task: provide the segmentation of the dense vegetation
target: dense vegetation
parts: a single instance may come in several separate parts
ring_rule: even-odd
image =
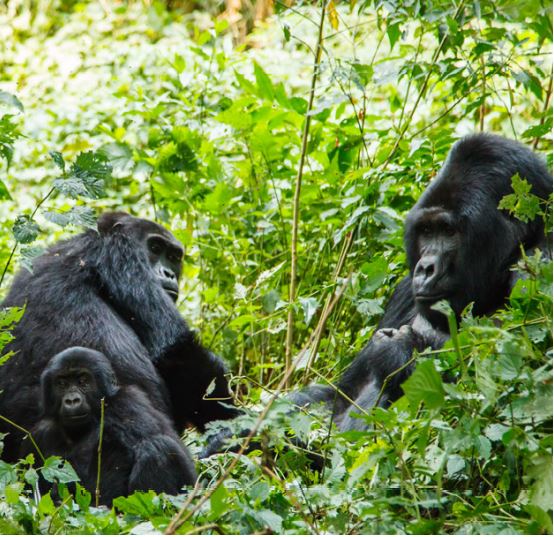
[[[102,210],[121,209],[165,223],[187,247],[179,308],[209,347],[224,357],[234,375],[230,383],[238,401],[252,412],[242,422],[255,423],[281,388],[295,388],[314,381],[334,381],[373,332],[393,288],[407,271],[402,241],[403,217],[437,171],[454,140],[472,131],[486,130],[524,141],[552,162],[551,6],[541,1],[404,1],[296,2],[289,8],[276,1],[277,13],[237,46],[224,18],[149,2],[46,0],[10,0],[0,8],[0,264],[3,296],[18,265],[30,265],[44,245],[91,225]],[[519,263],[528,278],[517,283],[506,308],[491,319],[475,319],[468,313],[444,350],[421,353],[415,374],[405,386],[406,396],[387,411],[378,408],[365,418],[375,425],[371,433],[336,433],[323,413],[287,415],[288,405],[277,397],[259,430],[261,448],[247,455],[221,454],[197,463],[205,486],[172,498],[143,492],[115,501],[116,511],[94,507],[94,497],[80,488],[58,505],[35,489],[39,471],[49,480],[67,483],[77,479],[70,467],[55,458],[43,465],[29,458],[13,466],[0,461],[0,533],[146,533],[156,531],[188,533],[552,533],[552,265],[533,256]],[[551,207],[537,206],[526,193],[526,183],[514,182],[515,192],[503,205],[523,220],[541,212],[551,226]],[[304,450],[290,444],[293,433],[327,458],[324,472],[312,471]],[[11,310],[0,315],[1,345],[21,312]],[[189,430],[184,440],[196,454],[204,447],[203,437]],[[295,369],[289,382],[284,374],[291,363]],[[445,372],[457,382],[442,382]]]

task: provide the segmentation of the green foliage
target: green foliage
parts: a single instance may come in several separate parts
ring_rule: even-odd
[[[253,34],[253,48],[234,48],[228,22],[166,9],[161,3],[11,0],[0,11],[0,119],[0,197],[2,289],[4,294],[17,265],[29,266],[44,245],[93,225],[100,211],[117,208],[157,220],[171,228],[186,247],[180,308],[207,346],[225,358],[235,375],[229,384],[248,412],[232,426],[234,433],[253,426],[283,374],[288,310],[294,309],[293,354],[308,349],[292,379],[292,389],[310,382],[334,382],[371,335],[396,284],[406,271],[402,234],[403,217],[436,173],[455,139],[481,128],[525,141],[552,159],[551,68],[552,14],[542,2],[409,2],[364,0],[329,4],[325,14],[324,47],[314,99],[300,199],[297,300],[289,304],[293,187],[299,168],[302,130],[307,109],[320,7],[298,2],[292,10],[276,2],[278,16]],[[321,409],[290,413],[290,405],[278,398],[261,426],[254,453],[244,456],[206,501],[202,501],[236,456],[223,454],[198,462],[205,489],[172,498],[147,492],[116,500],[115,509],[95,508],[71,469],[59,459],[0,464],[0,533],[148,533],[165,530],[182,508],[180,533],[552,533],[552,265],[534,254],[518,263],[519,279],[504,310],[491,319],[474,319],[468,313],[443,350],[421,352],[414,373],[404,386],[406,395],[388,410],[375,409],[359,416],[373,426],[370,432],[337,433]],[[540,216],[550,225],[552,207],[537,203],[523,178],[513,177],[513,191],[499,206],[524,221]],[[0,345],[5,345],[22,311],[13,309],[0,315]],[[39,497],[38,476],[57,482],[55,494]],[[310,463],[310,452],[325,454],[324,472],[316,472]],[[197,454],[203,439],[190,432],[186,441]],[[295,436],[305,443],[301,449],[290,440]]]

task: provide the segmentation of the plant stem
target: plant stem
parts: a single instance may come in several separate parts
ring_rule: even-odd
[[[100,500],[100,491],[101,469],[102,449],[103,439],[104,425],[105,403],[105,398],[101,398],[101,403],[100,424],[99,439],[97,453],[97,476],[96,480],[95,501],[95,506],[98,507]]]
[[[14,422],[6,417],[0,414],[0,419],[6,422],[12,426],[26,434],[31,442],[37,453],[43,462],[46,460],[43,454],[35,441],[33,436],[30,431],[19,425]]]
[[[319,21],[317,46],[314,60],[314,64],[308,105],[305,117],[299,166],[295,184],[295,188],[293,202],[293,215],[291,249],[291,269],[289,293],[289,308],[287,322],[287,330],[285,354],[285,369],[289,370],[292,360],[292,352],[294,325],[294,304],[296,297],[297,259],[297,250],[300,204],[300,197],[304,166],[307,153],[308,141],[315,90],[319,70],[323,47],[323,29],[326,10],[327,0],[322,0],[320,22]],[[287,383],[286,387],[288,387],[288,378]]]

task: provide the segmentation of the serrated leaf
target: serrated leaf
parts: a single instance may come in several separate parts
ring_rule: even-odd
[[[416,408],[422,401],[429,409],[439,408],[443,405],[445,394],[440,375],[436,370],[432,361],[429,360],[418,364],[413,374],[402,384],[402,388],[411,405]]]
[[[111,167],[106,156],[100,152],[94,152],[90,151],[88,152],[79,154],[65,177],[54,181],[54,187],[64,194],[73,198],[84,197],[95,199],[99,198],[103,196],[106,182],[111,174]]]
[[[64,227],[71,224],[72,225],[94,228],[96,225],[96,217],[93,209],[85,206],[76,206],[67,211],[44,211],[43,216],[51,222]]]
[[[15,239],[22,244],[27,244],[33,242],[37,237],[40,231],[38,224],[28,215],[18,215],[12,229]]]
[[[56,151],[50,151],[49,154],[56,165],[63,172],[65,172],[65,161],[61,153]]]

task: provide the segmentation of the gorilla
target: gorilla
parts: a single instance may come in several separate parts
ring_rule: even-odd
[[[440,348],[449,337],[447,318],[432,307],[440,300],[447,300],[458,319],[466,306],[473,302],[472,313],[477,316],[490,315],[504,304],[518,278],[512,268],[521,256],[521,249],[529,253],[538,247],[546,257],[551,257],[551,238],[546,236],[543,221],[539,216],[528,222],[521,221],[498,209],[501,199],[512,192],[511,180],[516,174],[531,185],[531,193],[545,202],[552,193],[552,176],[542,159],[520,143],[490,134],[475,134],[462,139],[453,146],[441,170],[408,214],[405,223],[405,243],[409,272],[395,290],[373,337],[343,374],[338,383],[339,393],[329,386],[313,385],[291,396],[299,404],[304,405],[320,401],[333,406],[335,420],[341,430],[366,429],[363,421],[352,417],[352,413],[375,406],[387,407],[402,395],[401,385],[413,371],[413,364],[409,363],[414,349]],[[388,376],[389,381],[384,387],[383,382]]]
[[[197,476],[191,457],[175,432],[172,424],[166,415],[153,407],[146,394],[136,386],[120,386],[109,360],[102,353],[82,347],[72,347],[54,356],[49,362],[41,376],[42,414],[37,424],[30,431],[40,451],[39,456],[58,455],[69,461],[77,473],[84,488],[94,494],[97,485],[98,455],[102,398],[105,402],[99,486],[101,504],[111,505],[114,498],[128,495],[138,490],[177,494],[183,486],[194,484]],[[29,440],[24,440],[21,449],[22,456],[34,450]],[[43,481],[41,489],[47,488]]]
[[[2,367],[0,379],[0,414],[24,428],[30,429],[37,423],[40,395],[40,377],[51,357],[69,347],[80,346],[95,350],[107,357],[121,386],[135,386],[143,392],[150,405],[172,421],[177,431],[190,424],[202,429],[209,421],[234,417],[238,413],[231,403],[223,362],[200,345],[175,306],[184,248],[172,234],[158,224],[120,212],[105,213],[98,219],[97,230],[90,230],[54,245],[44,254],[34,260],[32,273],[23,268],[15,278],[3,306],[25,307],[24,315],[13,332],[14,340],[5,347],[4,353],[14,353]],[[4,459],[11,462],[18,457],[22,434],[7,424],[0,431],[10,433],[5,439]]]

